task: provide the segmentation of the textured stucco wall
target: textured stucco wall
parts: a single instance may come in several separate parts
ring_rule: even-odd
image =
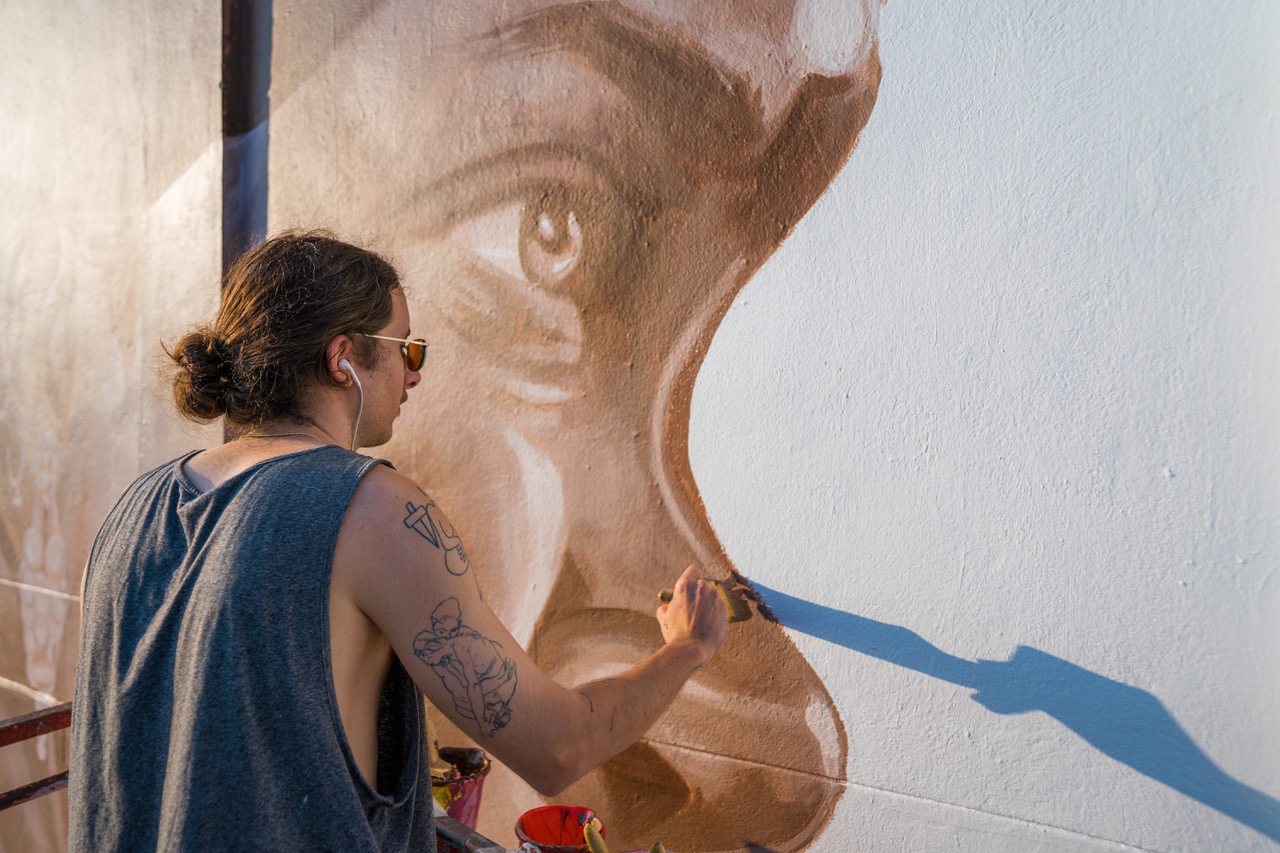
[[[881,20],[881,96],[850,165],[728,311],[696,384],[690,442],[693,469],[712,520],[735,563],[759,582],[833,696],[849,737],[848,789],[816,850],[1260,850],[1280,847],[1280,678],[1277,670],[1280,538],[1280,15],[1272,4],[1007,2],[970,6],[890,3]]]
[[[159,339],[215,305],[220,264],[220,12],[217,4],[187,4],[166,11],[144,3],[86,4],[6,3],[0,13],[0,204],[0,599],[0,719],[71,699],[79,629],[77,590],[95,530],[125,485],[141,472],[195,444],[218,440],[218,430],[184,430],[175,420],[154,372]],[[53,851],[66,846],[66,794],[61,792],[0,814],[0,851]],[[67,768],[64,732],[0,750],[0,788],[6,790]]]
[[[734,626],[724,660],[639,750],[569,796],[589,798],[647,844],[653,825],[674,850],[714,850],[733,832],[775,850],[1267,850],[1280,846],[1276,567],[1280,559],[1280,15],[1267,4],[999,2],[974,10],[891,1],[878,26],[883,82],[865,131],[867,75],[806,92],[808,112],[788,110],[808,74],[835,79],[865,65],[858,3],[632,2],[623,28],[679,45],[688,85],[657,87],[654,66],[555,56],[558,33],[613,33],[596,17],[559,19],[520,47],[484,45],[503,69],[440,71],[520,14],[565,4],[354,2],[276,5],[272,38],[270,227],[322,224],[389,249],[405,266],[418,332],[433,339],[431,369],[385,454],[432,489],[455,520],[504,618],[565,679],[608,673],[651,645],[651,591],[689,558],[733,564],[755,579],[786,627]],[[72,597],[93,532],[121,488],[140,470],[218,435],[179,427],[152,375],[156,340],[213,308],[220,257],[219,9],[29,5],[4,9],[0,158],[0,416],[0,718],[70,695],[77,627]],[[64,796],[0,816],[0,850],[58,850],[65,834]],[[513,816],[538,798],[495,770],[480,828],[510,844]],[[66,757],[61,739],[0,752],[0,785],[51,772]],[[448,171],[495,142],[540,155],[484,161],[505,170]],[[630,179],[624,191],[592,171],[603,162]],[[713,80],[745,97],[701,100]]]

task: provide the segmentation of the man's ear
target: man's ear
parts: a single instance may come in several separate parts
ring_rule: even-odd
[[[346,335],[337,335],[327,345],[325,351],[325,367],[330,377],[340,385],[348,385],[351,381],[349,373],[339,366],[339,362],[352,357],[351,339]]]

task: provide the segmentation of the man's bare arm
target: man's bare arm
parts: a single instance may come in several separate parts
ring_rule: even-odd
[[[636,740],[662,714],[693,671],[714,656],[725,636],[726,613],[718,595],[691,566],[675,585],[673,601],[657,610],[666,644],[636,666],[620,675],[567,689],[553,681],[527,656],[483,600],[460,540],[439,509],[407,478],[381,467],[373,470],[357,492],[340,535],[334,580],[384,634],[419,687],[461,729],[544,794],[553,795]]]

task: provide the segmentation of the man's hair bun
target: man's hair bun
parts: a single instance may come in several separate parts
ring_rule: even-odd
[[[175,403],[180,413],[194,420],[205,422],[211,421],[225,414],[227,410],[227,395],[232,386],[234,369],[225,344],[206,327],[195,330],[183,336],[172,349],[166,351],[173,363],[172,389]]]

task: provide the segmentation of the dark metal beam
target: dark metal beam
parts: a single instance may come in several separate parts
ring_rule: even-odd
[[[267,206],[267,164],[270,74],[272,43],[272,0],[223,0],[222,25],[223,218],[223,271],[241,254],[265,238]]]
[[[16,806],[67,787],[68,771],[63,772],[0,794],[0,811]]]

